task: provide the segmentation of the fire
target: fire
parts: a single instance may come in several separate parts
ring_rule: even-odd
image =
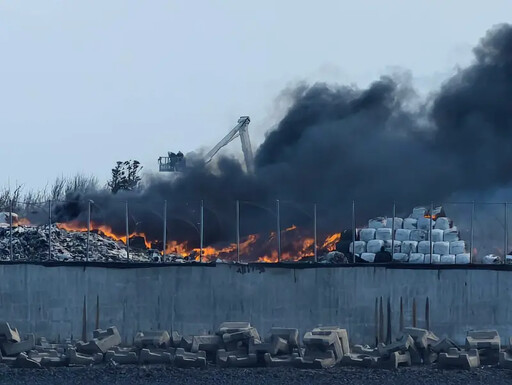
[[[27,226],[31,225],[31,222],[26,218],[19,218],[17,222],[17,225],[23,226]]]

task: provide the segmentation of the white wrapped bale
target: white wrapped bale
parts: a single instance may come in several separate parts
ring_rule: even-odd
[[[410,235],[410,240],[419,242],[422,241],[427,240],[429,239],[428,235],[429,235],[428,231],[424,230],[417,229],[415,230],[411,230]]]
[[[366,242],[362,241],[356,241],[355,244],[355,251],[354,248],[354,242],[351,242],[349,249],[349,250],[351,253],[359,255],[365,252],[366,252]]]
[[[406,218],[405,220],[404,218],[403,227],[405,229],[412,230],[417,229],[417,219],[413,218]]]
[[[456,254],[454,255],[462,254],[466,252],[465,243],[465,241],[455,241],[450,243],[450,254]]]
[[[375,239],[375,235],[376,231],[374,228],[366,228],[360,230],[359,237],[361,241],[367,242],[371,240]]]
[[[383,228],[387,225],[386,224],[387,219],[384,217],[376,217],[378,218],[370,219],[369,222],[369,228],[375,228],[373,229]]]
[[[456,254],[455,263],[458,264],[469,264],[470,262],[470,255],[471,254],[467,253]]]
[[[417,228],[423,230],[429,230],[430,227],[434,228],[435,222],[435,220],[432,220],[429,218],[422,217],[417,220]]]
[[[362,253],[360,258],[368,262],[373,263],[375,259],[375,253]]]
[[[383,240],[383,241],[392,239],[392,229],[390,228],[378,228],[380,229],[376,229],[376,234],[375,238],[378,240]]]
[[[401,229],[403,226],[403,219],[398,217],[395,217],[394,220],[394,227],[393,224],[393,218],[387,218],[386,225],[387,228]]]
[[[404,229],[397,229],[395,232],[395,240],[402,241],[406,241],[410,240],[410,231],[412,230]]]
[[[412,214],[410,216],[411,218],[418,219],[425,216],[425,215],[427,211],[425,207],[415,207],[413,210]]]
[[[385,251],[389,252],[393,254],[396,253],[400,253],[401,249],[401,241],[394,240],[394,246],[392,240],[385,240],[384,243]],[[392,247],[394,247],[394,251],[392,253]]]
[[[416,253],[417,251],[418,242],[416,241],[403,241],[401,245],[401,252],[407,254]]]
[[[423,253],[411,253],[409,257],[409,258],[408,262],[411,263],[419,264],[423,264],[425,260],[425,257]]]
[[[495,264],[500,262],[500,257],[493,254],[490,254],[485,256],[482,259],[482,264]]]
[[[450,244],[451,243],[442,241],[443,242],[435,242],[433,247],[434,249],[434,253],[442,255],[450,254]]]
[[[457,228],[455,227],[445,230],[444,231],[443,240],[449,242],[459,241],[459,233]]]
[[[455,260],[456,256],[452,254],[441,255],[441,263],[444,264],[455,264]]]
[[[384,241],[382,240],[372,240],[367,243],[367,252],[370,253],[375,253],[379,252],[384,245]]]
[[[431,231],[432,241],[435,242],[439,242],[444,241],[444,231],[439,229],[434,229]]]
[[[440,217],[436,219],[435,224],[435,229],[442,230],[448,230],[450,227],[450,219],[446,217]]]
[[[430,254],[431,250],[430,249],[430,241],[420,241],[418,244],[418,250],[417,248],[418,253],[429,254]]]
[[[409,258],[409,254],[403,253],[394,253],[393,256],[393,261],[400,262],[407,262]]]
[[[440,257],[442,257],[438,254],[434,254],[430,255],[431,254],[426,254],[425,257],[425,263],[439,264],[440,262]]]

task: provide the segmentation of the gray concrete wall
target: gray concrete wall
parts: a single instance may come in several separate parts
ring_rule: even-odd
[[[352,341],[370,343],[375,340],[375,299],[380,296],[391,299],[393,332],[398,333],[400,296],[403,298],[406,326],[411,324],[413,299],[417,301],[418,326],[425,326],[425,303],[427,296],[430,302],[431,328],[440,335],[447,335],[462,341],[466,330],[474,328],[497,328],[504,338],[512,335],[512,309],[508,306],[512,285],[512,271],[472,270],[419,270],[378,267],[337,267],[300,269],[276,267],[204,266],[173,266],[125,269],[75,266],[47,267],[36,265],[17,264],[13,265],[0,265],[0,320],[7,320],[23,333],[32,332],[48,338],[81,337],[84,296],[87,304],[87,327],[90,334],[95,326],[97,295],[100,303],[100,327],[117,325],[125,341],[129,343],[137,330],[172,329],[186,334],[213,331],[220,322],[228,320],[246,320],[252,322],[263,335],[273,326],[297,327],[303,332],[319,324],[336,324],[347,328]]]

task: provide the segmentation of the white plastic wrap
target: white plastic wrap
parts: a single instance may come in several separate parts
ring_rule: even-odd
[[[430,254],[431,250],[430,249],[430,241],[420,241],[418,244],[417,252],[420,253],[426,254]]]
[[[397,229],[395,232],[395,240],[402,241],[406,241],[410,240],[410,231],[412,230],[404,229]]]
[[[376,229],[385,227],[387,219],[384,217],[378,217],[369,220],[369,228],[373,228]]]
[[[403,226],[403,219],[398,217],[395,217],[394,220],[394,227],[393,224],[393,218],[387,218],[386,225],[387,228],[401,229]]]
[[[428,235],[429,235],[428,231],[424,230],[417,229],[415,230],[411,230],[410,235],[410,240],[419,242],[422,241],[427,240],[429,239]]]
[[[459,233],[457,228],[455,227],[454,227],[447,230],[444,230],[443,240],[448,242],[452,242],[460,240],[459,239]]]
[[[391,250],[393,246],[392,244],[393,242],[392,240],[385,240],[384,243],[385,251],[392,253],[392,250]],[[394,240],[394,252],[393,253],[400,253],[401,251],[401,241]]]
[[[367,242],[371,240],[375,239],[376,229],[372,228],[364,228],[366,229],[361,229],[359,233],[359,237],[361,241]]]
[[[405,218],[403,224],[403,228],[406,229],[412,230],[417,229],[417,219],[413,218]]]
[[[484,256],[482,259],[482,264],[495,264],[500,262],[500,257],[493,254],[491,254]]]
[[[418,242],[414,241],[403,241],[401,245],[401,252],[407,254],[414,253],[418,252],[417,251]]]
[[[410,263],[423,264],[425,260],[425,257],[423,253],[411,253],[408,261]]]
[[[430,227],[434,228],[435,222],[435,220],[432,220],[429,218],[422,217],[417,220],[417,228],[420,229],[425,230],[429,230]]]
[[[442,255],[441,258],[441,263],[444,264],[455,264],[455,262],[456,256],[452,254],[448,254],[446,255]]]
[[[456,254],[454,255],[462,254],[466,252],[465,243],[465,241],[455,241],[450,243],[450,254]]]
[[[425,215],[427,211],[425,207],[415,207],[413,210],[412,214],[409,216],[412,218],[418,219],[425,216]]]
[[[375,239],[380,240],[391,240],[392,238],[392,229],[390,228],[378,228],[380,229],[376,229],[376,234]]]
[[[375,253],[362,253],[360,258],[368,262],[373,263],[375,259]]]
[[[367,243],[367,252],[370,253],[376,253],[380,251],[382,246],[384,246],[384,241],[382,240],[372,240]]]
[[[436,219],[435,224],[435,229],[442,230],[446,230],[450,228],[450,219],[446,217],[440,217]]]
[[[394,253],[393,256],[393,261],[400,262],[407,262],[409,259],[409,254],[401,253]]]
[[[440,229],[433,229],[431,232],[433,242],[439,242],[444,241],[444,231]]]
[[[356,241],[355,244],[355,252],[354,249],[354,245],[352,241],[349,248],[349,249],[351,253],[359,255],[365,252],[366,252],[366,242],[362,241]]]
[[[434,253],[442,255],[450,254],[450,244],[451,243],[442,241],[443,242],[435,242],[433,245]]]
[[[470,255],[471,254],[467,253],[456,254],[455,263],[458,264],[469,264],[470,262]]]

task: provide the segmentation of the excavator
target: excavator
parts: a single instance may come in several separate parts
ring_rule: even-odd
[[[219,151],[222,148],[238,137],[240,137],[247,173],[254,173],[254,158],[249,135],[248,128],[250,121],[249,116],[241,116],[238,121],[236,126],[219,142],[204,156],[203,160],[205,164],[208,164]],[[178,172],[183,171],[186,167],[186,161],[184,155],[180,152],[177,153],[169,152],[167,157],[159,157],[158,161],[159,165],[159,171],[164,172]]]

